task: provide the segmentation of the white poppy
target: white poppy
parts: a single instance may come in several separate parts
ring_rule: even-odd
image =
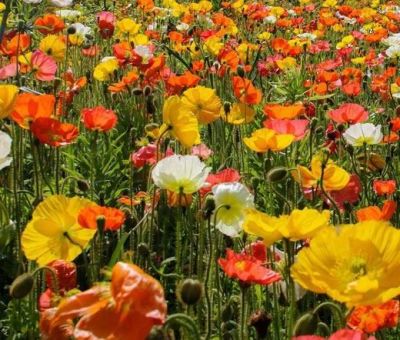
[[[197,156],[185,155],[173,155],[159,161],[155,166],[152,172],[152,177],[155,184],[162,189],[166,189],[172,192],[177,193],[191,194],[196,192],[204,185],[210,170]]]
[[[233,182],[231,183],[224,183],[214,186],[212,190],[214,197],[216,209],[212,218],[214,220],[216,213],[216,228],[226,235],[232,237],[238,236],[242,229],[244,218],[244,209],[254,207],[254,197],[244,185],[238,182]]]
[[[42,0],[23,0],[24,3],[31,4],[38,4],[42,2]]]
[[[371,145],[375,144],[379,144],[383,138],[383,135],[381,129],[381,125],[376,126],[370,123],[358,123],[351,126],[344,132],[343,136],[347,143],[353,146],[362,146],[365,144]]]
[[[0,131],[0,170],[10,165],[12,161],[12,158],[7,156],[10,154],[11,150],[12,139],[11,138],[7,133]]]
[[[73,4],[73,0],[51,0],[50,2],[55,6],[62,8],[70,6]]]
[[[400,57],[400,44],[398,45],[393,45],[388,48],[385,52],[386,55],[390,58],[395,58]]]

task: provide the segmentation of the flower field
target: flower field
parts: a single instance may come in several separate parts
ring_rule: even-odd
[[[173,0],[99,1],[47,0],[3,0],[0,5],[0,339],[97,340],[230,340],[400,340],[400,219],[398,183],[400,179],[400,3],[395,0],[281,0],[180,1]]]

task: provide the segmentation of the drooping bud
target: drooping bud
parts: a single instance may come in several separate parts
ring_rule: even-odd
[[[9,291],[11,297],[15,299],[21,299],[28,295],[32,290],[34,285],[34,279],[31,273],[24,273],[16,278],[11,285]]]
[[[238,66],[237,68],[237,72],[238,76],[242,77],[243,78],[245,76],[245,72],[243,68],[244,67]]]
[[[307,312],[299,318],[296,322],[294,329],[294,334],[295,336],[306,335],[314,334],[316,332],[318,325],[318,317],[315,313],[309,312]]]
[[[266,312],[262,310],[260,310],[253,313],[250,317],[250,325],[254,327],[257,333],[259,339],[260,338],[261,339],[266,337],[268,333],[268,328],[272,321],[272,319],[270,315],[266,314]]]
[[[204,219],[206,219],[210,218],[214,211],[216,207],[214,198],[209,196],[206,200],[205,203],[203,211],[203,215]]]
[[[193,305],[197,303],[201,299],[203,292],[203,285],[199,280],[193,279],[186,279],[179,285],[178,285],[176,293],[178,299],[183,303],[187,305]]]
[[[147,244],[145,243],[140,243],[138,246],[137,250],[140,255],[145,258],[150,257],[150,250]]]
[[[286,168],[282,166],[273,168],[270,171],[269,170],[266,176],[267,180],[272,183],[279,182],[285,179],[288,173],[287,168]]]

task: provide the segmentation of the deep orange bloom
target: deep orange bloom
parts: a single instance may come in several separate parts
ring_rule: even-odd
[[[293,119],[297,117],[305,111],[303,104],[299,103],[301,104],[286,105],[276,104],[266,104],[263,109],[265,114],[269,117],[273,119]]]
[[[28,93],[18,94],[18,96],[15,103],[14,110],[11,114],[11,118],[21,127],[25,129],[29,129],[30,123],[40,117],[51,117],[54,111],[55,99],[54,95],[39,95]]]
[[[274,271],[265,267],[260,260],[253,256],[245,253],[235,253],[230,249],[226,249],[226,259],[220,258],[218,262],[220,266],[228,277],[239,280],[240,282],[250,284],[256,284],[267,285],[281,280],[281,275]]]
[[[23,54],[29,48],[31,43],[31,39],[29,35],[23,33],[19,33],[12,31],[4,36],[2,41],[0,45],[0,52],[8,56],[14,56]]]
[[[380,196],[393,194],[396,190],[396,181],[394,180],[374,180],[373,184],[373,188],[376,194]]]
[[[128,91],[130,86],[134,84],[139,78],[139,76],[136,71],[131,71],[126,74],[126,76],[123,76],[120,82],[114,83],[109,86],[108,89],[111,93],[117,93],[125,91]]]
[[[138,8],[142,9],[145,12],[150,12],[154,7],[155,6],[153,0],[137,0],[137,4]]]
[[[237,76],[233,76],[233,86],[234,94],[238,100],[243,103],[253,105],[260,103],[262,95],[260,90],[255,87],[249,79],[244,78]]]
[[[88,129],[93,131],[97,131],[106,132],[114,128],[117,122],[117,115],[111,110],[107,109],[102,106],[98,106],[93,108],[85,108],[81,110],[82,119],[84,126]]]
[[[88,290],[67,298],[56,308],[47,310],[41,317],[40,329],[43,337],[49,339],[65,340],[70,339],[64,333],[71,335],[78,340],[91,339],[102,339],[115,340],[122,339],[141,340],[145,339],[154,325],[159,325],[164,322],[167,311],[163,289],[159,282],[135,265],[119,262],[113,267],[111,285],[97,285]],[[80,318],[74,327],[71,321]]]
[[[45,35],[50,34],[56,34],[62,31],[65,27],[64,21],[58,16],[54,14],[45,14],[44,16],[40,17],[35,20],[34,24],[37,28],[39,32]]]
[[[395,327],[398,323],[399,315],[399,301],[395,300],[391,300],[387,302],[379,305],[373,306],[364,306],[356,307],[350,315],[347,320],[347,325],[352,328],[362,331],[366,333],[373,333],[383,328],[391,327]]]
[[[105,221],[104,229],[113,231],[119,229],[125,221],[125,214],[120,210],[116,208],[100,206],[91,206],[85,208],[81,210],[78,216],[78,221],[81,226],[85,228],[92,229],[97,229],[97,219],[100,217],[104,217]]]
[[[387,221],[391,219],[396,210],[397,206],[396,202],[392,200],[388,200],[384,202],[382,209],[381,209],[377,206],[370,206],[365,208],[359,209],[356,213],[357,219],[359,222],[369,220],[383,220]]]
[[[31,127],[31,131],[35,136],[41,143],[56,147],[70,144],[77,138],[78,134],[78,130],[76,126],[72,124],[67,123],[63,123],[55,119],[48,117],[39,117],[32,122]]]
[[[169,77],[167,81],[166,80],[166,85],[168,90],[168,94],[171,95],[179,94],[184,90],[191,87],[195,87],[200,81],[202,79],[198,76],[193,74],[189,71],[186,71],[183,75],[177,76],[176,75]]]

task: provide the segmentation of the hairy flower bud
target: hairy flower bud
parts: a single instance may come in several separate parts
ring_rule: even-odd
[[[34,285],[34,279],[31,273],[24,273],[17,277],[13,282],[10,287],[9,292],[11,297],[17,299],[21,299],[28,295],[32,290]]]

